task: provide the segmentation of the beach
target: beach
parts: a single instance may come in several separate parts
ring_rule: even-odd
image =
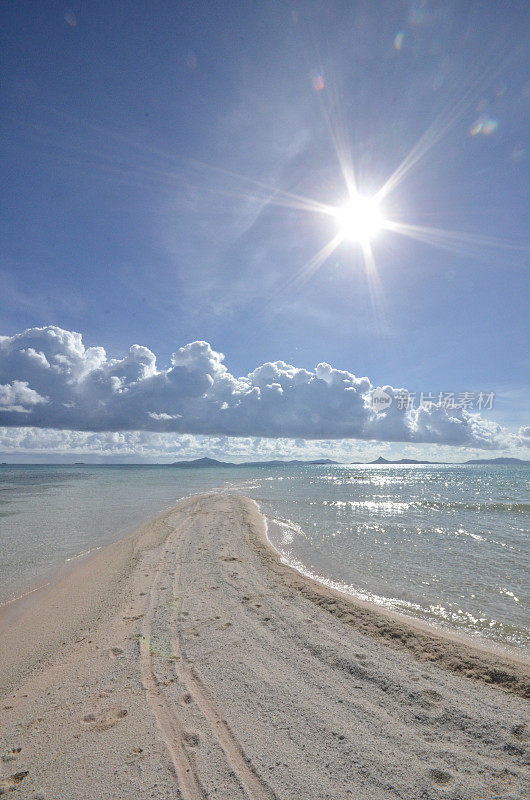
[[[302,575],[283,563],[267,541],[265,522],[254,501],[235,493],[206,493],[184,499],[129,536],[104,548],[64,576],[3,610],[0,616],[1,761],[0,788],[11,796],[29,798],[219,798],[263,800],[381,799],[518,800],[528,796],[528,704],[530,669],[523,653],[470,641],[341,594]]]

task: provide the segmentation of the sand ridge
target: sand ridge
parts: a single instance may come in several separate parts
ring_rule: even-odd
[[[11,671],[21,676],[17,686],[1,695],[0,786],[13,797],[74,798],[224,798],[232,800],[342,800],[350,797],[360,800],[480,800],[494,798],[521,800],[528,795],[528,734],[525,701],[511,691],[454,673],[429,659],[423,663],[409,646],[346,621],[314,586],[283,564],[263,539],[263,521],[253,502],[240,496],[217,493],[188,498],[144,528],[140,535],[101,554],[97,568],[113,576],[119,562],[119,584],[105,594],[98,583],[94,618],[84,617],[85,636],[58,649],[24,679],[24,666],[11,659]],[[44,602],[39,609],[43,618],[55,611]]]

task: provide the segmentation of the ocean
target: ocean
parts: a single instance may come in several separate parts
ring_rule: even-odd
[[[385,607],[466,633],[523,649],[530,643],[529,586],[530,469],[526,466],[398,465],[339,465],[181,469],[169,466],[20,465],[0,467],[0,605],[41,584],[58,568],[117,539],[187,495],[212,489],[238,491],[255,499],[269,519],[269,537],[286,562],[327,584]]]

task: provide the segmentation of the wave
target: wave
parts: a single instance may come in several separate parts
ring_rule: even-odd
[[[269,537],[267,524],[267,537],[271,545],[279,554],[282,562],[304,575],[330,588],[352,597],[413,618],[418,618],[444,626],[449,630],[456,629],[469,636],[490,639],[525,649],[530,643],[530,628],[508,624],[491,618],[486,615],[476,615],[448,601],[425,604],[391,596],[383,596],[341,580],[335,579],[307,566],[289,550],[282,549],[281,545],[288,545],[292,543],[292,538],[282,542],[279,548]],[[501,587],[499,592],[513,598],[515,602],[520,602],[513,593]],[[271,521],[278,525],[280,521],[276,518],[269,520],[265,518],[267,522]],[[289,527],[293,529],[300,527],[290,522]]]
[[[325,505],[338,508],[362,509],[376,513],[403,513],[411,509],[420,508],[443,511],[451,511],[492,512],[515,513],[526,514],[530,513],[530,504],[518,502],[484,502],[480,503],[450,501],[428,501],[424,500],[396,501],[389,499],[383,500],[355,500],[349,501],[334,500],[312,501],[313,505]]]
[[[420,506],[426,508],[431,508],[435,510],[449,510],[484,511],[492,512],[497,511],[509,513],[521,513],[525,514],[530,512],[530,504],[518,502],[485,502],[479,503],[466,502],[424,501],[415,501],[412,505]]]

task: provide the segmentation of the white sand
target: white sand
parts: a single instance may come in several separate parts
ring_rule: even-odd
[[[186,499],[132,536],[104,550],[75,571],[0,618],[0,787],[12,797],[80,800],[84,798],[148,798],[294,800],[405,798],[409,800],[516,800],[529,797],[527,727],[528,664],[519,659],[471,647],[334,593],[283,565],[263,538],[263,521],[252,502],[236,495],[210,494]]]

